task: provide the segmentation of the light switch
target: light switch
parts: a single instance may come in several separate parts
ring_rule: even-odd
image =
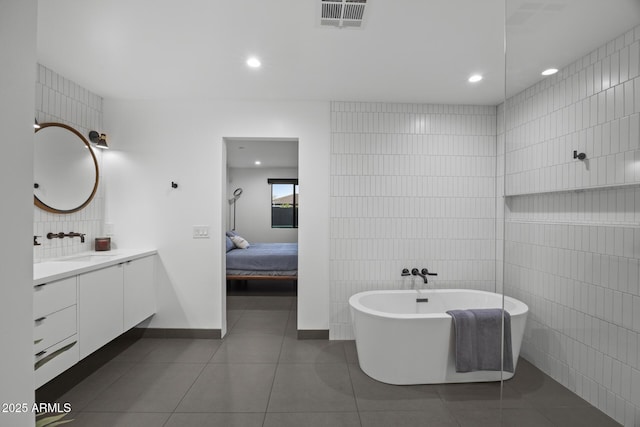
[[[206,225],[194,225],[193,228],[193,237],[194,239],[209,238],[209,232],[210,226]]]

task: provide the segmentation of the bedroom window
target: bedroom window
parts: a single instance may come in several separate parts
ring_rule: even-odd
[[[298,228],[299,187],[297,179],[279,179],[271,178],[267,180],[271,187],[271,224],[272,228]]]

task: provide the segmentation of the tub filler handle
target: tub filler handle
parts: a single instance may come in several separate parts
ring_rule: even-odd
[[[418,268],[414,268],[411,270],[411,274],[415,276],[419,276],[423,278],[425,284],[429,283],[428,282],[427,276],[437,276],[437,273],[431,273],[427,270],[429,269],[424,268],[421,270],[416,269]]]

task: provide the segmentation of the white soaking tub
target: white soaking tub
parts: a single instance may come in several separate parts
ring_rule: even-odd
[[[368,376],[385,383],[399,385],[497,381],[511,378],[515,373],[504,371],[481,371],[458,373],[455,368],[454,328],[452,317],[445,311],[457,309],[502,308],[502,295],[483,291],[456,289],[436,290],[403,290],[387,290],[363,292],[353,295],[349,301],[360,367]],[[513,298],[504,296],[504,309],[510,314],[511,320],[513,366],[515,370],[524,332],[528,308],[526,304]],[[429,302],[417,302],[418,297]]]

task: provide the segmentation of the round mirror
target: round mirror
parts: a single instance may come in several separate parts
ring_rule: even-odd
[[[70,213],[78,211],[90,203],[96,192],[98,185],[98,163],[88,141],[76,130],[66,125],[59,123],[44,123],[35,131],[34,164],[34,199],[35,205],[47,211],[55,213]]]

